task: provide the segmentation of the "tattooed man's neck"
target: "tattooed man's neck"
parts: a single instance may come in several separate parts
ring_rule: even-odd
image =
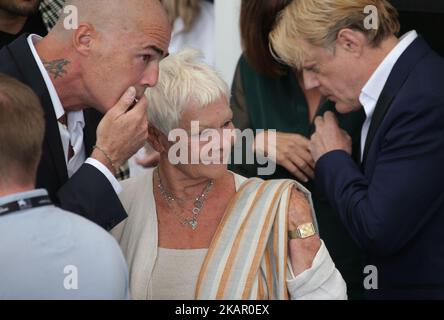
[[[65,59],[59,59],[57,60],[47,61],[43,61],[45,68],[51,76],[52,74],[55,80],[56,79],[63,77],[67,72],[64,68],[71,62]]]

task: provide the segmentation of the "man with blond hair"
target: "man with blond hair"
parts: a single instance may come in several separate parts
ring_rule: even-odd
[[[12,76],[28,85],[36,92],[42,103],[46,118],[46,132],[42,158],[39,165],[36,185],[47,189],[53,202],[67,210],[78,213],[109,230],[127,217],[117,195],[122,189],[115,177],[120,166],[145,144],[148,134],[145,112],[148,105],[143,94],[146,88],[156,85],[158,77],[158,64],[167,54],[171,33],[167,16],[158,0],[97,0],[91,1],[67,0],[69,16],[62,14],[56,25],[44,39],[35,35],[23,36],[0,51],[0,71]]]
[[[349,232],[366,253],[366,263],[364,284],[369,298],[384,299],[444,299],[444,234],[441,229],[444,224],[444,171],[442,167],[444,157],[444,60],[434,52],[414,30],[397,39],[399,27],[396,10],[385,0],[295,0],[284,10],[270,35],[274,53],[287,63],[302,69],[306,89],[317,88],[329,99],[335,102],[338,112],[346,113],[363,107],[367,116],[361,135],[361,168],[352,161],[350,137],[338,127],[335,117],[330,113],[316,119],[316,131],[311,140],[311,151],[316,163],[315,173],[318,185],[336,209]]]

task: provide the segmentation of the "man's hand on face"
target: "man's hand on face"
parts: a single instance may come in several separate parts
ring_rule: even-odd
[[[115,106],[106,113],[99,125],[97,129],[97,140],[96,144],[103,151],[96,149],[93,152],[92,157],[99,161],[109,168],[111,172],[113,172],[139,150],[145,143],[148,137],[148,126],[146,114],[148,103],[145,97],[142,98],[130,109],[136,97],[136,91],[132,86],[120,99]],[[111,164],[109,160],[104,154],[104,152],[109,156],[113,163]]]
[[[350,136],[343,130],[339,127],[338,122],[335,116],[332,112],[326,112],[323,117],[317,117],[315,120],[316,132],[312,135],[310,145],[310,151],[316,163],[324,154],[336,150],[342,150],[351,155],[352,151],[352,141]]]

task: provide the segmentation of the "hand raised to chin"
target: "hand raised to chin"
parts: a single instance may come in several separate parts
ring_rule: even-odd
[[[144,96],[133,106],[136,96],[136,90],[132,87],[125,93],[114,107],[105,114],[97,129],[97,140],[96,144],[98,148],[94,150],[92,157],[101,162],[115,173],[116,169],[133,155],[146,143],[148,136],[148,122],[146,116],[146,112],[148,104],[147,100]]]

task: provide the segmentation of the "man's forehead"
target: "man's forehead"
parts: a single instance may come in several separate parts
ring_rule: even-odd
[[[145,41],[149,42],[150,41],[154,41],[165,51],[167,51],[171,38],[172,31],[170,25],[165,21],[155,21],[155,20],[145,24],[141,29],[142,32],[146,38]]]
[[[324,59],[326,54],[328,53],[327,49],[321,47],[317,47],[310,44],[305,44],[302,49],[303,53],[303,65],[306,66],[311,66],[314,64],[320,63]]]
[[[314,59],[304,59],[303,63],[303,67],[309,66],[313,66],[312,65],[317,63],[318,62]]]
[[[165,52],[167,51],[171,37],[171,27],[163,7],[159,4],[155,6],[151,6],[151,10],[146,10],[147,14],[135,13],[131,16],[131,19],[126,19],[125,27],[123,29],[130,41],[132,38],[138,46],[143,47],[154,44]]]
[[[131,37],[128,34],[128,39],[133,43],[136,48],[140,50],[145,49],[157,49],[162,51],[165,56],[167,53],[171,36],[169,29],[162,28],[158,28],[150,28],[140,29],[136,31],[138,32],[133,32]]]

